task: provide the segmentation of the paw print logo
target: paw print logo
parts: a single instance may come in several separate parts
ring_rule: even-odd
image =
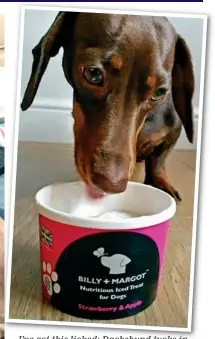
[[[48,293],[51,297],[55,292],[56,294],[60,293],[61,288],[59,284],[57,283],[58,279],[58,276],[56,272],[51,270],[53,269],[52,268],[50,263],[43,262],[42,264],[43,272],[43,282],[46,287]]]

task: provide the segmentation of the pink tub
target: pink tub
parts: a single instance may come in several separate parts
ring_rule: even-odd
[[[92,201],[89,210],[87,204],[82,211],[81,216],[73,214],[74,207],[86,203],[81,200],[84,187],[83,183],[79,182],[49,185],[39,191],[36,196],[39,214],[42,286],[45,298],[56,308],[68,314],[83,318],[103,320],[116,319],[131,316],[140,312],[147,308],[152,304],[156,297],[163,267],[170,220],[175,213],[176,207],[174,199],[166,193],[147,185],[130,182],[125,192],[117,195],[107,196],[101,200]],[[141,217],[112,220],[94,217],[111,210],[133,213]]]

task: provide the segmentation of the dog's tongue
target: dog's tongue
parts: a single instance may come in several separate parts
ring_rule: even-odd
[[[87,193],[90,198],[95,199],[99,199],[103,198],[105,194],[101,192],[95,188],[91,186],[87,185]]]

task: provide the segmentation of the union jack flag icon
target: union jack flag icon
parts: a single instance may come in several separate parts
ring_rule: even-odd
[[[47,246],[51,248],[52,246],[52,233],[43,226],[41,224],[40,229],[40,235],[41,241],[43,241]]]

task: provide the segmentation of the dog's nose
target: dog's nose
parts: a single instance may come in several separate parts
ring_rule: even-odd
[[[103,160],[101,165],[94,166],[97,170],[93,172],[93,184],[98,188],[106,193],[120,193],[125,191],[129,179],[130,161],[130,157],[128,156],[124,158],[117,156],[109,156],[104,162]]]
[[[99,174],[94,175],[93,182],[94,185],[98,188],[104,192],[109,194],[118,193],[124,192],[127,186],[128,179],[121,180],[120,182],[114,182],[114,183],[109,180],[109,178],[108,178],[102,174],[101,174],[97,173]]]

